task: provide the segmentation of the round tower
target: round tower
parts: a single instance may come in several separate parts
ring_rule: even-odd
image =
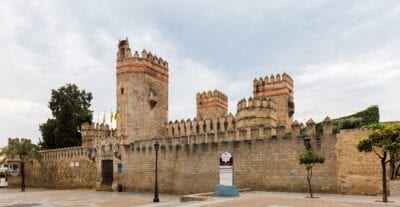
[[[162,59],[144,50],[140,54],[136,51],[132,54],[129,44],[128,39],[119,41],[118,48],[116,65],[117,87],[117,111],[119,115],[117,122],[117,136],[124,136],[128,143],[138,140],[150,139],[164,136],[164,126],[168,118],[168,63]]]
[[[276,129],[277,123],[276,103],[272,99],[268,99],[264,97],[259,97],[255,98],[251,97],[248,100],[244,99],[240,100],[237,105],[236,122],[236,128],[238,129],[247,127],[258,126],[269,126]]]

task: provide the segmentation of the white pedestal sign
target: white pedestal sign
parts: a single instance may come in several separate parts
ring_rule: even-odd
[[[233,159],[231,153],[227,152],[223,152],[220,158],[220,185],[228,186],[232,186],[233,184]]]

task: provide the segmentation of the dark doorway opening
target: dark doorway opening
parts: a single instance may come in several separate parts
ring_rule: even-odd
[[[109,185],[111,185],[113,181],[113,160],[102,160],[102,184]]]

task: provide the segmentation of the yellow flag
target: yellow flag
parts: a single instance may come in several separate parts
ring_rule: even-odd
[[[117,111],[114,116],[114,118],[116,121],[119,120],[120,116],[119,111]]]

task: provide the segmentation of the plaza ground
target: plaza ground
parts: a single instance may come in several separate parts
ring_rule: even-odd
[[[181,203],[178,195],[169,195],[161,194],[160,197],[161,202],[154,204],[152,201],[153,195],[150,193],[139,193],[125,192],[121,193],[115,192],[99,192],[91,190],[58,190],[36,189],[29,189],[25,192],[21,192],[17,189],[0,189],[0,206],[11,207],[47,207],[54,206],[77,207],[90,206],[95,207],[99,206],[116,207],[134,206],[155,207],[170,207],[178,206],[199,207],[204,206],[217,207],[234,206],[257,207],[335,207],[339,206],[348,207],[367,207],[400,206],[400,196],[393,197],[389,197],[390,203],[375,202],[382,198],[379,196],[361,196],[349,195],[327,194],[315,194],[320,198],[316,199],[305,198],[309,195],[305,193],[269,192],[264,192],[254,191],[241,193],[240,198],[219,198],[211,197],[206,201],[187,202]]]

